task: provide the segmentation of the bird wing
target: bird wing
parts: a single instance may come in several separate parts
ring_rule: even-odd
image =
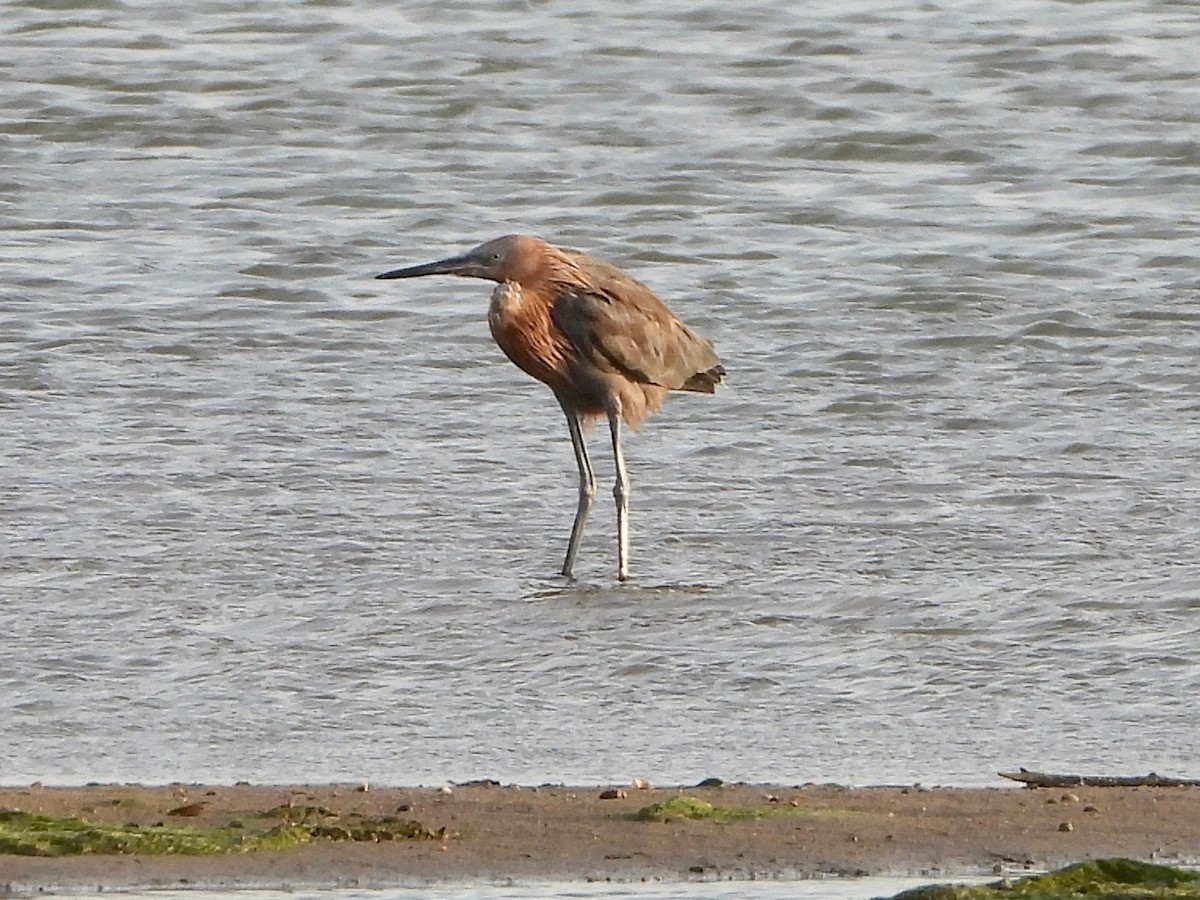
[[[572,261],[587,275],[586,282],[560,285],[550,312],[552,320],[582,356],[598,368],[616,372],[632,380],[673,389],[713,390],[695,385],[695,376],[719,367],[719,360],[710,343],[683,324],[659,298],[645,286],[615,267],[579,253]]]

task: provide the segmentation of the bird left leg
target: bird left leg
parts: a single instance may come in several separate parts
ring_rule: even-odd
[[[562,572],[564,576],[570,578],[583,534],[588,514],[591,508],[595,491],[595,483],[583,435],[579,413],[571,405],[560,401],[566,417],[579,472],[579,493],[577,510],[573,524]]]
[[[621,445],[620,432],[620,413],[609,410],[608,417],[612,439],[616,479],[613,493],[616,503],[617,535],[618,543],[618,577],[621,582],[628,579],[629,534],[628,516],[630,487]]]

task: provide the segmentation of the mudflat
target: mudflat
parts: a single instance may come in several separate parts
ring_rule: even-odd
[[[0,892],[206,885],[216,887],[344,886],[372,887],[462,880],[803,878],[823,874],[918,874],[939,878],[959,873],[1019,873],[1093,858],[1121,856],[1175,865],[1200,862],[1200,787],[1172,787],[962,789],[942,787],[730,784],[661,788],[638,783],[619,787],[520,786],[480,782],[443,788],[348,785],[108,785],[0,787],[0,809],[119,825],[141,833],[158,828],[279,831],[303,838],[286,849],[210,853],[38,855],[0,854]]]

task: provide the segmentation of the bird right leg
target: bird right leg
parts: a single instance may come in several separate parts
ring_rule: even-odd
[[[578,504],[562,571],[563,576],[571,577],[574,564],[585,527],[587,517],[592,505],[595,492],[595,482],[582,431],[581,418],[576,411],[560,400],[564,412],[566,416],[579,473],[579,491]]]
[[[623,582],[628,579],[629,533],[629,502],[630,486],[621,444],[620,431],[620,413],[616,411],[608,411],[616,477],[614,489],[616,508],[618,555],[618,579]]]

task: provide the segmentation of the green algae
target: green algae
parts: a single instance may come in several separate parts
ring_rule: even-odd
[[[260,833],[248,832],[236,827],[207,827],[159,824],[150,825],[101,823],[73,817],[52,816],[12,810],[0,811],[0,854],[55,856],[94,854],[179,854],[185,855],[220,854],[266,849],[282,849],[312,840],[312,836],[305,829],[284,825]]]
[[[35,856],[64,856],[98,854],[212,855],[286,849],[317,840],[381,842],[399,840],[444,839],[450,836],[443,827],[434,833],[417,821],[388,817],[373,819],[352,815],[345,824],[327,810],[321,809],[284,817],[281,824],[247,827],[241,819],[233,819],[221,826],[92,822],[81,818],[44,815],[14,810],[0,810],[0,854]],[[272,810],[254,817],[279,820],[278,810]]]
[[[1112,858],[1080,863],[1042,875],[1025,878],[1011,882],[999,882],[978,886],[933,885],[903,892],[894,896],[891,900],[998,900],[1003,897],[1018,900],[1077,900],[1084,897],[1090,900],[1200,900],[1200,873],[1119,858]]]
[[[310,820],[315,821],[336,817],[336,813],[324,806],[283,804],[264,811],[252,813],[254,817],[264,819],[280,819],[289,824],[300,825],[307,824]]]
[[[642,808],[631,814],[631,818],[642,821],[662,821],[683,818],[697,820],[707,820],[721,823],[781,816],[831,816],[844,814],[844,810],[828,809],[818,809],[778,805],[758,807],[722,807],[692,796],[681,795]]]
[[[433,832],[417,821],[391,817],[382,817],[375,819],[364,819],[346,824],[313,825],[308,828],[314,838],[325,838],[333,840],[363,841],[374,842],[401,840],[440,840],[451,836],[444,827]]]

